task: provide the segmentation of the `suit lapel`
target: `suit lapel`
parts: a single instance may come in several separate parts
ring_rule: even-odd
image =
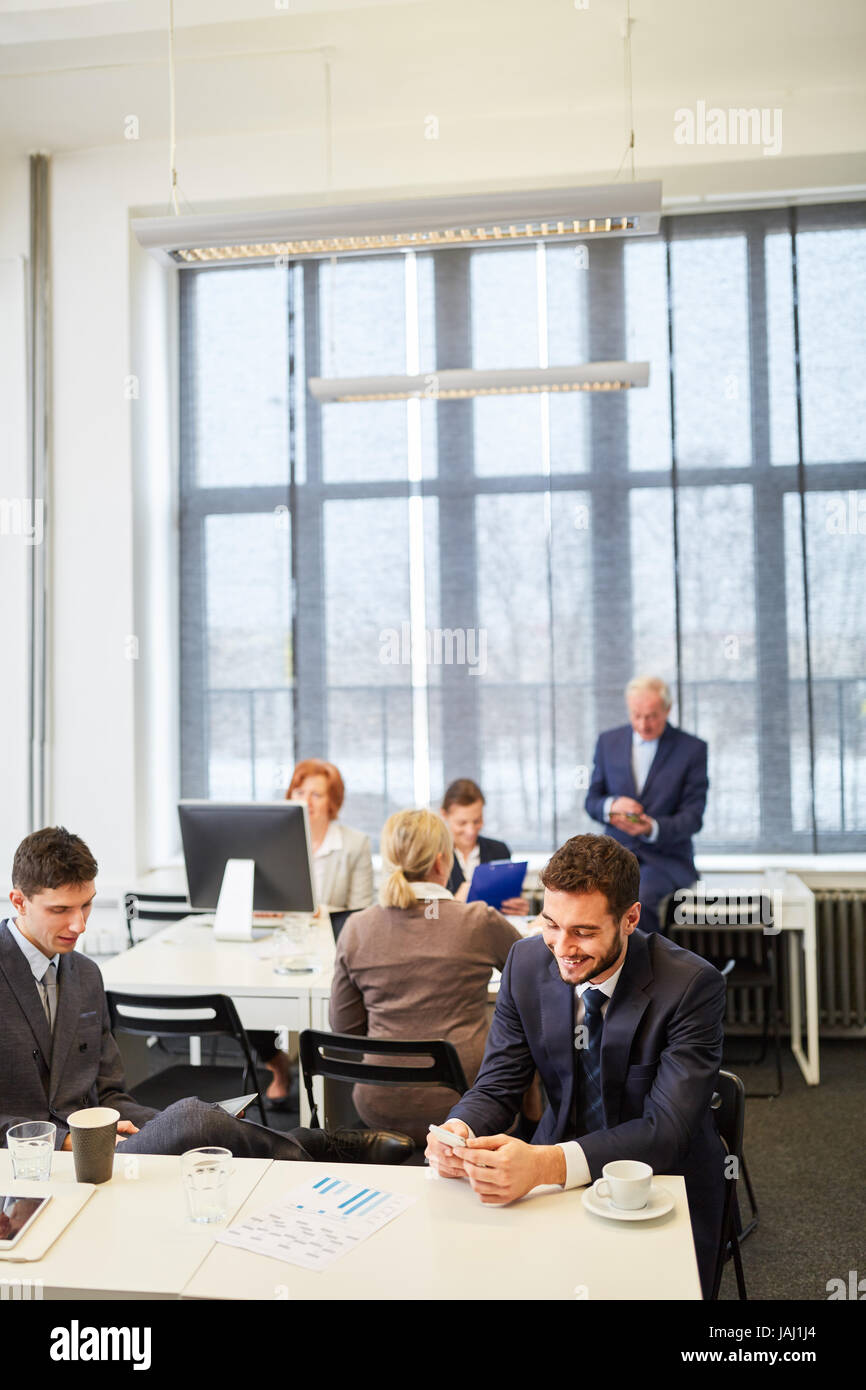
[[[619,1124],[621,1097],[634,1035],[649,1004],[649,996],[644,992],[653,980],[646,935],[637,930],[629,938],[626,959],[613,996],[606,1012],[602,1041],[602,1092],[606,1124],[609,1128]]]
[[[637,800],[637,796],[632,763],[632,752],[633,732],[630,725],[623,728],[617,751],[622,763],[623,775],[620,784],[624,787],[624,791],[616,795],[628,795]],[[617,785],[617,780],[612,785]]]
[[[68,1055],[78,1030],[81,1008],[81,993],[77,965],[73,952],[61,957],[58,973],[58,1004],[52,1045],[49,1090],[49,1103],[53,1101],[62,1077]]]
[[[0,968],[6,976],[11,992],[25,1021],[32,1031],[46,1062],[51,1055],[52,1049],[51,1034],[38,989],[29,963],[4,923],[0,929]]]
[[[541,1015],[542,1037],[545,1047],[562,1084],[562,1099],[558,1117],[561,1129],[571,1115],[574,1102],[575,1069],[574,1046],[574,1021],[575,999],[573,987],[562,980],[555,959],[552,957],[542,981]]]
[[[655,755],[650,766],[641,794],[642,804],[645,804],[645,797],[656,775],[670,757],[676,741],[675,735],[676,731],[670,725],[666,725],[658,744]]]

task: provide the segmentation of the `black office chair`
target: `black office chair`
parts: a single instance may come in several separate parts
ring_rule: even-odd
[[[765,1060],[772,1031],[776,1079],[776,1090],[748,1093],[749,1098],[776,1098],[781,1094],[783,1082],[782,1073],[779,1010],[778,957],[771,899],[768,894],[714,895],[683,888],[666,898],[659,907],[659,918],[662,930],[671,936],[682,933],[686,939],[681,943],[711,962],[725,977],[728,990],[743,989],[759,991],[762,998],[762,1031],[760,1049],[756,1058],[728,1058],[736,1066],[757,1065]]]
[[[232,999],[222,995],[155,996],[109,990],[107,996],[112,1032],[161,1037],[232,1037],[240,1049],[243,1066],[239,1084],[239,1067],[216,1065],[177,1065],[168,1067],[135,1086],[130,1093],[140,1104],[162,1110],[180,1099],[196,1096],[205,1101],[219,1101],[260,1089],[249,1042]],[[270,1129],[262,1096],[258,1094],[256,1102],[263,1125]]]
[[[733,1258],[739,1297],[742,1301],[748,1299],[743,1271],[741,1251],[742,1232],[738,1232],[736,1216],[737,1210],[735,1201],[738,1176],[743,1167],[743,1136],[746,1093],[741,1079],[728,1071],[719,1071],[718,1090],[714,1093],[711,1103],[715,1124],[728,1156],[726,1163],[726,1183],[722,1226],[711,1297],[712,1302],[718,1299],[724,1265],[729,1258]]]
[[[350,910],[330,911],[330,921],[335,944],[338,940],[340,934],[346,921],[356,910]]]
[[[384,1039],[336,1034],[314,1030],[304,1030],[298,1038],[302,1073],[310,1107],[312,1128],[320,1128],[312,1083],[315,1076],[352,1083],[373,1083],[381,1085],[437,1085],[449,1088],[461,1095],[469,1088],[456,1050],[452,1043],[442,1040],[429,1041]],[[400,1066],[356,1060],[346,1053],[361,1057],[365,1054],[429,1057],[434,1061],[432,1066]]]
[[[192,908],[185,895],[127,892],[124,896],[124,908],[129,944],[131,948],[160,928],[178,921],[187,916],[200,914],[200,910]],[[148,924],[151,929],[142,932],[136,929],[135,923]]]

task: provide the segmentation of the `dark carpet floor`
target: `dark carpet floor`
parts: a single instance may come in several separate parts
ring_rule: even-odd
[[[828,1280],[839,1277],[847,1282],[850,1269],[866,1276],[866,1041],[821,1039],[821,1085],[808,1087],[790,1051],[783,1051],[783,1095],[773,1100],[746,1099],[744,1153],[759,1206],[759,1226],[743,1243],[743,1264],[749,1299],[826,1300]],[[772,1067],[728,1066],[742,1077],[747,1090],[770,1089],[773,1083]],[[720,1299],[738,1299],[734,1274],[730,1261],[724,1274]],[[741,1183],[740,1198],[744,1211],[747,1205]]]

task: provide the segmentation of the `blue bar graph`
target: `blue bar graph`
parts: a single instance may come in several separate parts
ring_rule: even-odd
[[[340,1209],[347,1208],[371,1190],[368,1189],[360,1189],[344,1202],[340,1204]]]
[[[345,1211],[345,1215],[351,1215],[356,1213],[360,1208],[365,1206],[376,1198],[383,1196],[376,1190],[370,1191],[365,1188],[355,1201],[353,1205],[349,1205]]]

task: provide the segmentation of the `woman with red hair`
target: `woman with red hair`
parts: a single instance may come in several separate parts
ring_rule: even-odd
[[[369,837],[340,823],[337,818],[345,796],[343,779],[337,767],[331,763],[317,759],[306,759],[296,764],[285,799],[304,802],[308,809],[317,901],[332,910],[354,910],[370,906],[373,900],[373,871]]]
[[[369,836],[340,823],[337,818],[345,796],[344,782],[338,768],[330,762],[318,759],[304,759],[295,766],[285,799],[305,803],[308,811],[316,899],[319,905],[333,911],[355,910],[369,907],[373,901],[373,869]],[[253,1032],[249,1035],[257,1049],[260,1059],[272,1073],[273,1079],[265,1094],[272,1109],[285,1109],[290,1085],[290,1063],[287,1054],[278,1050],[274,1034]]]

